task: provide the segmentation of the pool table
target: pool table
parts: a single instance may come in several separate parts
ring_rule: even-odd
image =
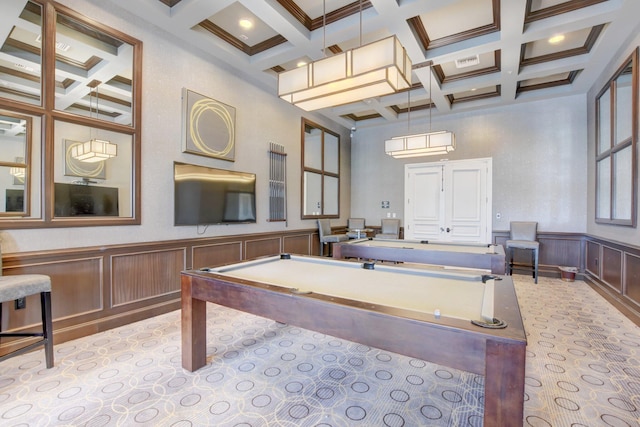
[[[512,278],[466,272],[404,268],[367,262],[361,263],[318,257],[283,254],[207,269],[182,271],[181,276],[182,303],[181,312],[182,366],[189,371],[195,371],[206,364],[206,301],[340,338],[481,375],[485,378],[484,425],[521,425],[523,412],[526,337]]]
[[[338,259],[355,258],[397,262],[418,263],[489,270],[495,274],[505,274],[505,253],[502,245],[471,243],[457,243],[420,241],[396,239],[358,239],[345,242],[336,243],[333,247],[333,257]]]

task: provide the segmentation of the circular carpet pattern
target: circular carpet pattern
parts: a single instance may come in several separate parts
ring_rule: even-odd
[[[46,370],[42,350],[0,363],[0,426],[215,426],[225,427],[294,426],[340,427],[353,426],[481,426],[483,422],[483,377],[283,324],[208,303],[207,366],[191,374],[181,368],[180,319],[178,311],[55,346],[56,367]],[[516,287],[528,336],[524,426],[640,426],[640,330],[583,282],[569,283],[542,277],[536,286],[530,277],[515,275]]]

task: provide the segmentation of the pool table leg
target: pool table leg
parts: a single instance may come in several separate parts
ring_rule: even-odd
[[[206,301],[193,298],[192,293],[193,287],[192,278],[184,275],[181,279],[181,327],[182,365],[184,369],[192,372],[202,367],[206,364]]]
[[[511,426],[522,425],[523,418],[524,388],[526,352],[526,344],[511,344],[488,340],[486,344],[485,391],[484,426]]]

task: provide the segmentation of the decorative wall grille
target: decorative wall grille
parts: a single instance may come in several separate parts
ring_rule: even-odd
[[[271,142],[269,144],[269,157],[270,165],[269,169],[270,173],[269,184],[269,217],[268,221],[287,221],[286,191],[286,154],[282,145]]]

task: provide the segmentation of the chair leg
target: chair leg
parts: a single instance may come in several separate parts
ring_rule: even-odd
[[[53,330],[52,323],[51,298],[51,292],[41,292],[41,305],[42,319],[43,335],[46,365],[48,369],[54,366]]]

